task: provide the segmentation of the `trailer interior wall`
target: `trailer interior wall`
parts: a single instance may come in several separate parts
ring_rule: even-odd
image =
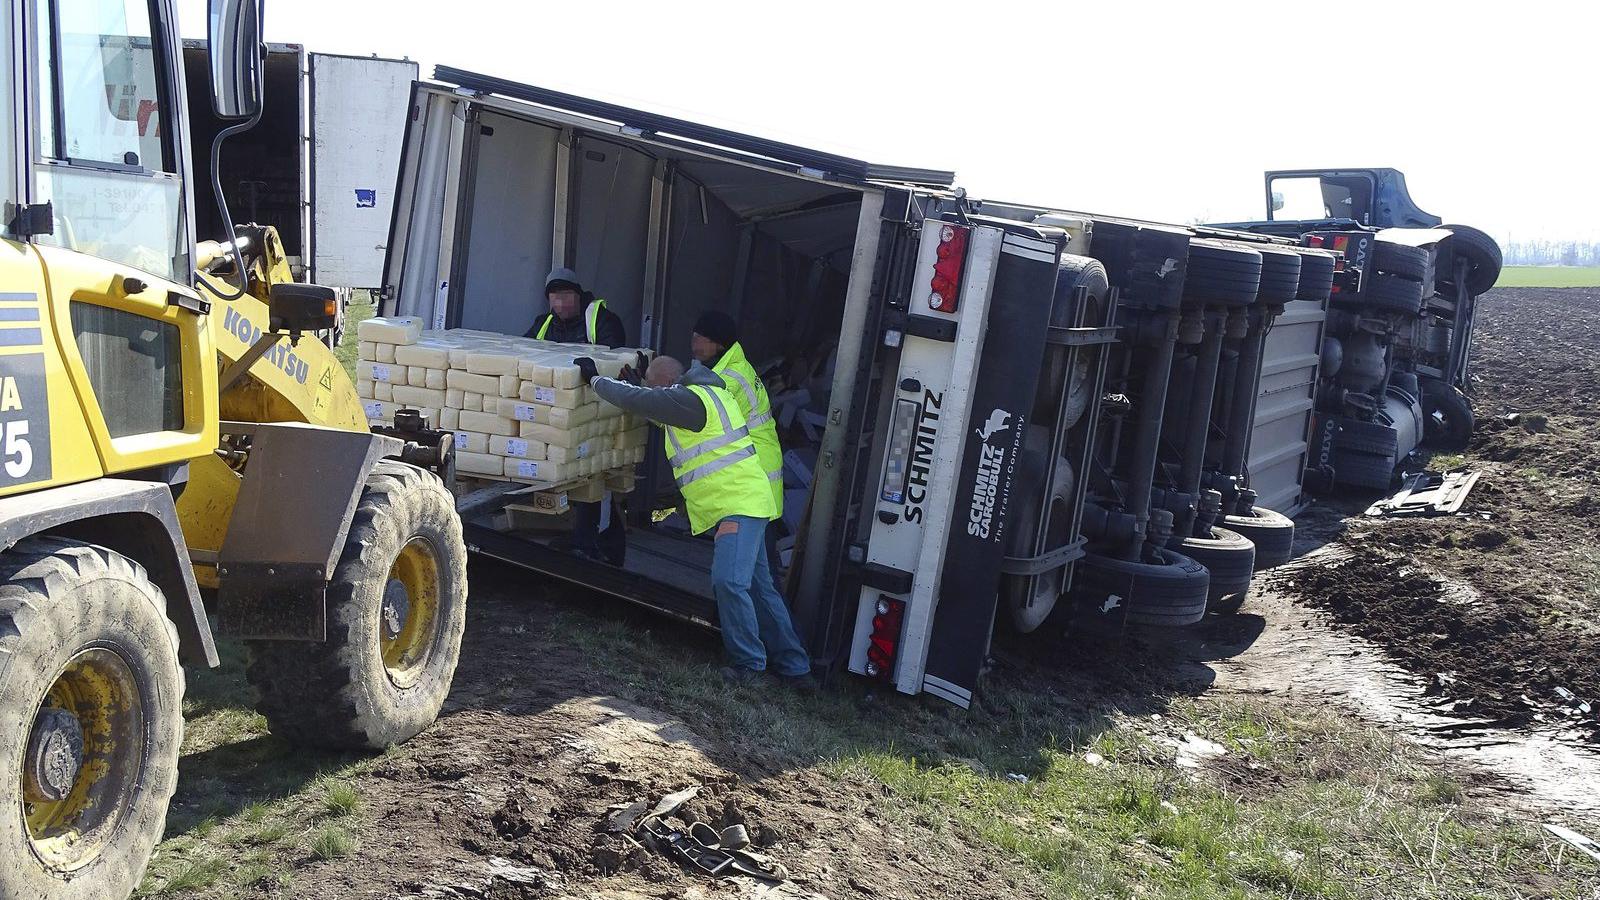
[[[263,110],[261,124],[245,134],[233,136],[223,145],[221,172],[223,189],[235,224],[253,223],[276,226],[288,255],[303,261],[306,249],[303,222],[303,195],[302,50],[296,45],[272,45],[266,57]],[[204,42],[185,41],[184,68],[189,110],[196,197],[209,198],[211,175],[210,151],[213,139],[226,123],[216,117],[211,106],[212,91]],[[196,231],[198,239],[224,239],[227,232],[214,202],[196,203]]]
[[[824,410],[834,366],[829,363],[840,336],[864,192],[875,188],[800,177],[616,134],[595,133],[504,107],[469,107],[470,100],[422,91],[409,139],[390,264],[401,269],[396,294],[385,304],[385,312],[423,316],[428,322],[521,335],[547,310],[543,279],[557,261],[575,268],[581,281],[623,319],[629,342],[687,359],[693,322],[708,309],[724,310],[740,321],[741,341],[756,367],[771,362],[800,374],[789,381],[810,388],[809,408]],[[791,447],[800,441],[800,426],[786,421]]]
[[[1287,305],[1283,314],[1278,317],[1265,337],[1260,385],[1248,453],[1249,487],[1258,493],[1257,505],[1290,515],[1304,507],[1301,485],[1307,462],[1309,437],[1326,311],[1324,303],[1300,299]]]

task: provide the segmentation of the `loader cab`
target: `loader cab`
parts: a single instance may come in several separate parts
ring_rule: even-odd
[[[1,494],[173,465],[209,452],[217,441],[216,366],[205,296],[195,288],[192,171],[176,17],[173,0],[5,0],[0,3],[0,28],[6,32],[0,75],[0,102],[6,106],[0,164],[4,172],[3,252],[0,256],[0,374],[17,398],[0,410]]]

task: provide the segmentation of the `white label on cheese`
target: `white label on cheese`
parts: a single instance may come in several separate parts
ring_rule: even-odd
[[[508,438],[506,442],[506,455],[512,457],[526,457],[528,450],[528,444],[526,440],[514,438]]]
[[[531,461],[520,461],[517,465],[518,477],[535,478],[539,477],[539,463]]]
[[[391,383],[391,376],[390,369],[388,365],[374,363],[371,367],[373,381],[380,382]]]
[[[446,314],[449,292],[449,280],[440,280],[437,291],[433,319],[433,330],[443,330],[446,326]]]
[[[556,393],[555,388],[534,386],[534,398],[536,402],[546,404],[554,404],[556,401]]]
[[[471,432],[465,431],[455,431],[455,441],[454,441],[456,448],[463,448],[467,446],[470,440]]]
[[[383,401],[373,401],[365,404],[366,415],[370,419],[381,419],[383,410]]]
[[[536,422],[536,407],[530,404],[515,404],[513,408],[513,418],[523,421]]]
[[[587,458],[590,454],[590,444],[586,442],[578,445],[576,449],[576,459],[582,459]]]

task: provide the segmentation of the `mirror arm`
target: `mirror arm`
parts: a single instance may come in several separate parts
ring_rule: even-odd
[[[231,302],[242,297],[249,291],[250,274],[242,253],[241,244],[235,232],[235,226],[224,195],[220,174],[221,148],[227,137],[253,129],[261,120],[265,104],[260,102],[251,118],[244,122],[229,126],[219,131],[213,140],[210,154],[211,184],[222,220],[227,230],[228,240],[232,245],[239,282],[237,290],[230,294],[217,293],[220,299]]]

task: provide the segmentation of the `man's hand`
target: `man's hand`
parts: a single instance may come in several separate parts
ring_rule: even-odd
[[[588,357],[580,357],[573,360],[574,365],[578,367],[582,383],[588,385],[594,378],[598,376],[598,371],[595,363],[593,359]]]
[[[641,377],[647,372],[650,361],[644,351],[640,350],[636,351],[637,362],[635,368]]]
[[[638,371],[629,365],[624,365],[619,372],[619,379],[633,385],[638,386],[642,384],[642,379]]]

